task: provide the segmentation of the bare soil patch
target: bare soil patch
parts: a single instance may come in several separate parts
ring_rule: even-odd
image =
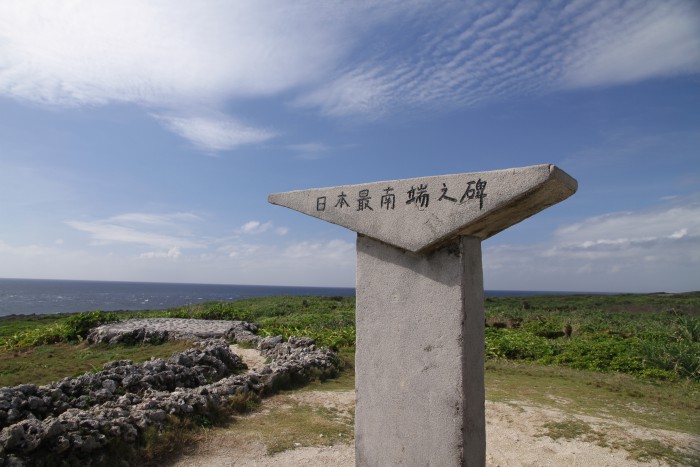
[[[644,428],[628,423],[605,418],[569,414],[560,410],[516,401],[506,402],[487,402],[487,466],[511,466],[625,466],[674,465],[657,458],[637,458],[640,446],[655,442],[662,448],[675,452],[680,465],[693,462],[691,456],[700,456],[700,440],[697,436],[670,431]],[[179,467],[192,466],[305,466],[331,465],[341,467],[354,465],[354,439],[338,440],[329,446],[325,445],[323,437],[311,442],[302,435],[292,448],[279,452],[270,452],[269,446],[277,441],[247,428],[254,425],[255,420],[287,413],[294,418],[294,408],[302,407],[307,410],[322,409],[339,424],[349,424],[354,410],[354,391],[301,391],[278,395],[265,400],[259,411],[245,416],[230,427],[209,430],[203,440],[170,465]]]
[[[258,350],[254,349],[244,348],[236,344],[230,345],[231,349],[235,354],[239,355],[245,364],[251,369],[261,366],[265,364],[266,360]]]

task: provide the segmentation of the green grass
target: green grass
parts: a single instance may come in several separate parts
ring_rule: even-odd
[[[648,380],[622,374],[605,374],[562,367],[506,361],[491,361],[486,363],[485,374],[486,399],[497,402],[519,401],[536,405],[553,406],[572,414],[588,415],[605,418],[618,417],[644,427],[679,431],[700,435],[700,383],[693,381],[673,382]]]
[[[595,432],[589,423],[587,423],[580,420],[571,418],[560,422],[548,422],[544,424],[545,431],[541,436],[547,436],[555,440],[563,438],[569,440],[578,438],[589,437]]]
[[[340,372],[335,378],[329,379],[316,379],[299,389],[302,391],[346,391],[355,389],[355,353],[353,348],[343,348],[338,351],[340,366]]]
[[[65,319],[67,315],[57,314],[51,315],[13,315],[0,318],[0,340],[4,339],[23,332],[42,328],[56,323]]]
[[[588,371],[629,374],[655,380],[683,381],[687,380],[700,381],[700,292],[683,294],[607,295],[582,295],[487,298],[485,302],[486,328],[486,355],[488,360],[524,361]],[[173,317],[203,319],[236,319],[259,323],[261,335],[307,336],[336,350],[353,349],[355,341],[354,297],[295,297],[282,296],[257,298],[223,303],[215,302],[158,310],[106,313],[97,311],[79,314],[0,318],[0,348],[15,350],[44,344],[78,342],[85,336],[89,328],[103,322],[134,317]]]
[[[305,405],[283,395],[276,398],[278,403],[285,404],[281,407],[275,407],[255,417],[241,419],[235,425],[235,429],[242,431],[257,438],[266,440],[268,453],[272,454],[301,446],[329,446],[344,440],[352,439],[354,427],[354,417],[350,414],[346,414],[334,409]]]
[[[625,449],[630,453],[629,458],[638,461],[648,463],[654,460],[662,460],[672,465],[676,465],[681,466],[686,465],[695,466],[700,465],[700,457],[686,454],[657,440],[634,440],[626,445]]]
[[[571,416],[545,424],[542,435],[558,439],[578,439],[602,445],[609,442],[604,428],[579,420],[577,415],[589,415],[604,420],[619,420],[649,429],[663,429],[700,435],[700,293],[679,294],[546,296],[521,298],[489,298],[485,301],[486,329],[486,397],[490,401],[551,407]],[[156,347],[88,346],[80,343],[89,328],[101,322],[130,317],[168,317],[247,320],[259,324],[261,335],[307,336],[338,350],[345,367],[338,378],[313,382],[300,390],[341,391],[354,389],[355,304],[353,297],[266,297],[227,303],[208,303],[162,310],[110,313],[95,312],[69,315],[44,315],[0,318],[0,363],[0,386],[30,382],[37,384],[100,369],[104,362],[114,359],[144,360],[156,355],[166,357],[188,345],[167,343]],[[271,439],[270,450],[274,452],[296,445],[320,445],[352,436],[352,421],[333,411],[316,410],[291,399],[285,408],[259,409],[250,420],[235,419],[230,427],[254,439]],[[627,450],[632,458],[644,461],[659,459],[683,465],[700,461],[653,440],[638,440],[618,446]],[[168,433],[153,433],[153,441],[186,439],[193,430],[208,430],[216,420],[182,420]],[[235,411],[253,409],[256,401],[245,401]]]
[[[53,315],[51,320],[32,327],[20,324],[16,319],[10,319],[8,328],[13,328],[17,331],[0,339],[0,348],[11,350],[32,347],[44,344],[52,344],[62,342],[78,342],[85,338],[90,329],[104,323],[118,321],[119,317],[114,313],[106,313],[99,311],[62,315]],[[4,326],[0,326],[5,334]]]
[[[540,296],[523,298],[487,298],[485,303],[486,317],[486,358],[530,361],[559,365],[582,370],[623,373],[660,379],[676,380],[689,379],[700,381],[700,292],[681,294]]]
[[[141,362],[153,357],[168,359],[175,351],[182,351],[192,346],[190,342],[169,342],[159,345],[126,346],[122,345],[101,345],[93,346],[64,344],[44,345],[22,350],[6,350],[0,351],[0,387],[17,385],[26,383],[42,385],[68,377],[78,376],[86,372],[100,371],[104,363],[115,360],[122,360],[126,359]]]

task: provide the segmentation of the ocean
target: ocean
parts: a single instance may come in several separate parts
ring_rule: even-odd
[[[280,295],[354,296],[355,288],[307,287],[202,284],[91,281],[17,279],[0,279],[0,316],[35,314],[48,314],[99,310],[106,311],[159,309],[211,301],[233,301],[245,298]],[[485,296],[525,296],[539,294],[562,294],[562,292],[504,291],[486,291]]]

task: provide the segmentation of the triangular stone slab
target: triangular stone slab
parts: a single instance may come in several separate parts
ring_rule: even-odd
[[[577,190],[577,182],[565,172],[550,164],[483,172],[456,174],[331,187],[271,194],[268,201],[347,228],[358,233],[413,252],[420,252],[431,249],[458,236],[472,236],[483,240],[571,196]]]

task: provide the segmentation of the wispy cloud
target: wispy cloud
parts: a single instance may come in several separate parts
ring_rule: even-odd
[[[196,4],[127,0],[114,3],[79,0],[71,2],[9,1],[0,2],[0,95],[55,106],[101,105],[116,102],[132,103],[144,106],[170,129],[207,151],[229,150],[244,144],[258,143],[272,137],[274,132],[247,125],[239,119],[217,115],[229,99],[266,97],[310,84],[324,77],[352,44],[341,39],[347,35],[354,22],[334,21],[335,16],[342,17],[347,7],[301,2],[294,4],[266,0],[250,3],[234,3],[206,0]]]
[[[156,116],[156,118],[170,130],[188,140],[197,147],[205,151],[213,152],[231,150],[243,145],[263,142],[275,137],[275,133],[271,131],[246,125],[224,115],[219,115],[212,117],[187,116],[183,117],[167,116]]]
[[[110,101],[133,102],[169,107],[232,96],[270,95],[315,80],[320,71],[332,65],[346,45],[334,41],[339,27],[326,21],[328,15],[335,16],[333,8],[301,2],[297,5],[273,1],[234,4],[212,0],[204,0],[196,4],[127,0],[115,3],[80,0],[72,2],[10,1],[0,3],[0,22],[2,69],[0,88],[6,94],[25,99],[56,104],[104,103]]]
[[[273,221],[268,221],[264,223],[256,220],[251,220],[242,225],[240,228],[236,229],[236,233],[242,234],[255,235],[261,234],[271,230],[274,226]],[[281,226],[273,229],[274,232],[279,235],[286,235],[290,229],[286,227]]]
[[[141,224],[152,225],[171,225],[177,222],[184,221],[186,222],[199,221],[203,220],[198,216],[191,213],[186,213],[181,213],[163,214],[141,213],[127,213],[115,216],[109,218],[108,221],[112,222]]]
[[[179,247],[173,247],[166,251],[159,251],[142,253],[140,256],[142,258],[146,258],[150,259],[157,258],[171,258],[175,259],[180,257],[182,253]]]
[[[550,242],[527,246],[509,245],[498,245],[485,248],[484,255],[485,275],[498,274],[499,280],[526,291],[535,282],[550,282],[552,288],[571,287],[578,277],[589,287],[595,287],[600,291],[629,291],[658,290],[679,291],[696,290],[700,288],[697,272],[700,268],[700,195],[683,198],[679,197],[646,210],[633,212],[619,212],[594,217],[558,229]],[[681,278],[674,283],[658,278]]]
[[[159,215],[138,213],[129,213],[101,220],[87,221],[65,221],[67,225],[75,229],[89,234],[94,245],[121,244],[136,244],[156,248],[162,251],[170,252],[169,257],[178,256],[181,248],[204,248],[204,244],[183,233],[182,221],[188,222],[200,219],[193,214],[181,213]]]
[[[284,257],[295,260],[312,258],[317,261],[339,261],[347,263],[353,261],[355,250],[355,244],[342,240],[336,239],[325,242],[313,241],[304,241],[290,245],[283,252]]]
[[[258,234],[262,233],[266,231],[272,227],[272,222],[270,221],[263,223],[259,221],[255,220],[251,220],[242,225],[238,230],[238,232],[248,234]]]
[[[385,40],[387,45],[337,73],[333,80],[300,96],[296,101],[299,105],[316,107],[328,115],[349,115],[364,114],[375,117],[410,106],[429,107],[457,107],[472,106],[485,101],[519,95],[550,92],[556,89],[616,84],[658,77],[700,72],[700,5],[693,1],[645,2],[574,0],[563,5],[552,2],[481,2],[477,4],[443,3],[429,12],[416,10],[404,16],[405,27],[415,39],[415,44],[409,47],[396,36]]]
[[[270,140],[281,131],[266,128],[265,122],[253,124],[244,116],[228,116],[237,99],[271,99],[311,108],[325,115],[376,118],[412,107],[435,109],[471,106],[494,99],[580,87],[618,84],[652,78],[700,72],[700,4],[693,0],[650,1],[593,0],[506,2],[452,1],[436,3],[428,1],[346,2],[339,3],[266,1],[235,3],[205,0],[193,4],[125,0],[120,2],[7,0],[0,3],[0,95],[52,105],[98,105],[119,101],[144,106],[169,129],[207,152],[225,151]]]
[[[700,5],[696,2],[638,2],[628,5],[632,8],[620,8],[598,18],[587,28],[587,32],[579,39],[573,53],[569,56],[563,79],[564,84],[573,87],[617,84],[638,81],[650,78],[700,72]]]

